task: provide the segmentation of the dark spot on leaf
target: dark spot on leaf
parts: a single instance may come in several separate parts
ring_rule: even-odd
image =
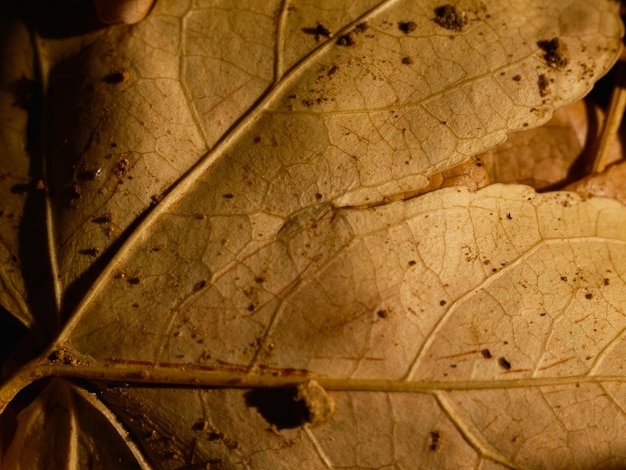
[[[342,46],[352,46],[357,44],[357,36],[367,30],[368,28],[367,22],[363,22],[356,25],[351,31],[346,34],[339,37],[336,44]]]
[[[232,199],[234,197],[232,193],[225,193],[227,194],[223,194],[222,197],[226,199]]]
[[[512,217],[511,213],[507,213],[506,217],[507,217],[508,220],[512,220],[513,217]]]
[[[340,46],[352,46],[356,44],[356,38],[354,34],[355,33],[349,33],[347,34],[342,36],[338,38],[336,44]]]
[[[514,76],[513,75],[512,79],[517,82],[520,82],[522,78],[521,75],[518,74]]]
[[[113,219],[112,214],[108,212],[104,214],[104,215],[96,217],[92,220],[92,222],[98,224],[102,224],[111,223]]]
[[[385,319],[383,318],[388,318],[388,312],[385,310],[378,310],[377,312],[377,316],[380,318]]]
[[[483,358],[488,359],[492,358],[492,355],[489,349],[482,349],[480,352],[483,357]]]
[[[80,254],[92,257],[96,257],[100,254],[100,250],[98,248],[94,247],[91,248],[80,250],[79,251]]]
[[[417,24],[413,21],[409,21],[407,22],[398,22],[398,29],[404,33],[407,34],[416,30],[417,28]]]
[[[406,65],[410,65],[414,63],[413,59],[409,57],[404,57],[401,59],[401,63]]]
[[[129,75],[127,71],[118,71],[107,74],[104,78],[103,76],[103,81],[109,84],[117,84],[128,81],[129,77]]]
[[[94,180],[101,176],[102,172],[102,168],[96,168],[98,169],[93,169],[80,171],[77,175],[78,180]]]
[[[193,286],[193,291],[196,292],[200,290],[205,287],[207,283],[206,280],[202,280],[198,282]]]
[[[593,294],[591,293],[587,293],[586,295],[585,293],[585,298],[589,300],[593,299]]]
[[[328,28],[323,25],[319,23],[318,22],[315,29],[315,33],[320,36],[329,37],[330,37],[331,33],[331,32]]]
[[[437,451],[439,448],[441,444],[441,435],[440,431],[430,431],[430,439],[429,450],[433,452]]]
[[[255,136],[254,135],[253,141],[256,145],[256,143],[260,143],[262,140],[261,136],[257,136],[259,135]]]
[[[339,69],[336,65],[333,64],[329,69],[328,68],[327,74],[329,77],[335,74]]]
[[[537,81],[540,96],[544,97],[548,95],[549,93],[549,82],[547,78],[544,74],[540,74],[538,77],[538,83]]]
[[[498,357],[498,364],[501,368],[505,370],[509,370],[511,369],[511,365],[509,361],[505,358],[504,357],[500,357],[499,359]]]
[[[123,178],[128,176],[128,172],[130,164],[129,160],[125,158],[121,158],[116,164],[112,170],[112,173],[120,178]]]
[[[135,276],[133,277],[129,278],[128,277],[127,282],[132,285],[137,285],[141,282],[139,277]]]
[[[603,285],[608,286],[610,282],[609,279],[610,278],[604,278],[603,283]]]
[[[255,305],[253,304],[249,304],[247,308],[247,310],[251,312],[255,310]]]
[[[12,105],[20,108],[26,110],[28,110],[32,102],[34,91],[34,82],[23,75],[21,78],[14,82],[11,88],[11,92],[13,93],[13,101]]]
[[[562,281],[567,282],[568,279],[567,276],[561,276],[560,279]]]
[[[543,57],[547,64],[549,66],[553,68],[560,68],[565,66],[568,64],[567,51],[565,44],[556,37],[548,40],[541,40],[536,43],[544,51],[544,55]]]
[[[440,306],[445,306],[447,302],[445,301],[447,300],[441,300],[439,303]]]
[[[444,28],[453,31],[462,31],[463,27],[468,24],[468,20],[466,14],[453,5],[448,4],[435,8],[434,12],[436,16],[433,20],[435,23]]]
[[[547,312],[542,312],[538,315],[542,316],[546,316],[547,314]]]
[[[273,425],[278,429],[284,429],[295,428],[309,421],[310,417],[309,411],[303,401],[297,401],[298,392],[296,388],[282,389],[277,388],[273,389],[268,388],[266,389],[257,389],[247,392],[244,396],[246,405],[257,409],[257,410],[269,424]]]
[[[303,28],[300,30],[306,34],[313,35],[316,41],[319,41],[321,37],[331,38],[331,32],[328,28],[318,22],[315,28],[307,27],[309,28]]]
[[[408,263],[409,266],[413,266],[416,265],[417,262],[414,260],[410,260]]]

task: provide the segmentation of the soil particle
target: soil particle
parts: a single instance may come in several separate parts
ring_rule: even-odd
[[[510,370],[511,368],[511,364],[506,358],[502,357],[501,356],[498,360],[498,364],[502,369],[506,370]]]
[[[297,390],[298,392],[295,400],[303,403],[308,411],[308,416],[305,420],[313,425],[320,424],[329,420],[334,413],[335,408],[335,404],[332,398],[318,382],[314,380],[310,380],[299,385]]]
[[[537,81],[540,96],[543,97],[547,96],[549,93],[549,82],[545,74],[540,74],[538,77],[538,83]]]
[[[567,51],[565,44],[556,37],[548,40],[541,40],[536,43],[544,52],[543,58],[551,68],[562,68],[568,64]]]
[[[468,22],[467,14],[456,7],[449,4],[441,6],[434,9],[436,17],[432,20],[440,26],[448,30],[461,32]]]
[[[362,22],[355,26],[351,31],[346,34],[341,36],[337,39],[336,44],[340,46],[355,46],[358,42],[358,35],[366,31],[368,28],[367,22]]]
[[[429,450],[433,452],[438,450],[441,444],[441,435],[440,431],[431,431],[430,434],[430,441]]]
[[[416,23],[412,21],[407,21],[409,22],[399,22],[398,25],[398,29],[403,32],[403,33],[408,34],[416,30],[417,29],[417,25]]]
[[[130,79],[130,74],[126,71],[116,71],[110,73],[103,77],[103,81],[108,84],[112,84],[113,85],[121,83],[126,82]]]

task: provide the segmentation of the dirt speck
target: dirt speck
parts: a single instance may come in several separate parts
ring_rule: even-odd
[[[414,60],[410,57],[406,56],[408,57],[404,57],[401,59],[401,63],[405,65],[410,65],[414,63]]]
[[[389,314],[387,310],[381,309],[376,312],[378,317],[382,319],[388,318]]]
[[[408,34],[416,30],[417,28],[417,24],[413,21],[409,21],[405,22],[398,22],[398,29],[403,32],[403,33]]]
[[[440,448],[441,444],[441,432],[436,430],[430,432],[430,438],[429,449],[432,453],[436,451]]]
[[[12,105],[20,108],[26,110],[30,108],[32,102],[33,94],[35,90],[35,85],[33,81],[23,76],[12,84],[11,89],[13,96],[13,101]]]
[[[448,30],[461,32],[468,22],[467,14],[454,6],[449,4],[437,7],[434,11],[436,16],[433,21],[440,26]]]
[[[568,64],[567,51],[566,45],[555,36],[551,39],[538,41],[537,44],[544,52],[543,58],[551,68],[562,68]]]
[[[314,39],[319,42],[322,37],[327,38],[331,38],[332,34],[329,28],[320,23],[317,23],[316,27],[312,28],[311,27],[303,28],[300,30],[306,34],[312,35],[316,38]]]
[[[511,363],[506,359],[507,358],[501,357],[499,358],[498,359],[498,364],[502,369],[506,370],[510,370],[512,366],[511,367]]]
[[[341,36],[337,39],[336,44],[340,46],[355,46],[358,42],[358,37],[361,33],[365,32],[368,28],[367,22],[363,22],[358,24],[350,31],[348,33]]]
[[[206,280],[201,280],[194,284],[193,289],[194,292],[200,291],[202,289],[206,286],[207,282]]]
[[[112,170],[113,174],[120,178],[124,178],[128,176],[128,174],[130,163],[128,159],[124,158],[121,158],[117,163]]]
[[[482,349],[480,352],[483,358],[488,359],[492,358],[492,355],[489,349]]]
[[[313,380],[308,380],[297,387],[298,392],[295,400],[304,404],[308,412],[307,422],[313,425],[321,424],[329,420],[335,412],[335,404],[333,399],[317,381]]]
[[[95,217],[92,221],[93,223],[100,224],[104,224],[111,223],[113,220],[113,216],[111,212],[105,212],[103,215]]]
[[[96,247],[92,247],[90,248],[79,250],[80,254],[96,258],[100,254],[100,250]]]
[[[587,293],[586,295],[585,293],[585,298],[589,300],[593,299],[593,294],[591,293]]]
[[[518,74],[514,76],[513,75],[512,80],[513,80],[517,82],[520,82],[522,78],[521,75]]]
[[[549,93],[549,81],[546,76],[545,74],[541,74],[538,76],[538,80],[537,82],[540,96],[543,97],[547,96]]]
[[[113,85],[121,83],[126,82],[130,79],[130,75],[128,71],[122,70],[124,71],[115,71],[108,74],[103,77],[103,80],[105,83]]]

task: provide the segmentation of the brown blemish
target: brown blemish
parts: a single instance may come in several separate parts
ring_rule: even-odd
[[[369,28],[366,22],[362,22],[355,26],[351,31],[346,34],[341,36],[337,39],[336,44],[340,46],[353,46],[357,44],[358,40],[358,36]]]
[[[546,76],[547,75],[541,74],[538,76],[538,80],[537,82],[540,96],[544,97],[548,95],[549,93],[549,81]]]
[[[498,364],[502,369],[506,370],[510,370],[512,366],[511,367],[511,363],[506,359],[507,358],[501,357],[499,358],[498,359]]]
[[[585,293],[585,298],[589,300],[593,299],[593,294],[591,293],[587,293],[586,295]]]
[[[449,4],[448,4],[435,8],[435,17],[433,21],[440,26],[448,30],[460,32],[468,23],[467,15],[456,7]]]
[[[417,28],[417,24],[413,21],[409,21],[407,22],[398,22],[398,29],[404,33],[407,34],[416,30]]]
[[[118,177],[121,178],[127,177],[130,164],[129,160],[125,158],[122,158],[114,167],[111,172]]]
[[[13,101],[12,106],[18,107],[25,110],[28,110],[32,102],[33,94],[34,90],[35,90],[33,81],[23,76],[13,83],[11,87],[11,91],[13,95]]]
[[[387,310],[382,310],[382,309],[377,311],[377,316],[382,319],[388,318],[388,314]]]
[[[80,250],[79,251],[80,254],[92,257],[96,257],[100,254],[100,250],[96,247],[93,247],[91,248]]]
[[[113,85],[129,81],[130,76],[127,71],[116,71],[110,73],[103,77],[103,80],[105,83]]]
[[[521,75],[518,74],[514,76],[513,75],[512,80],[513,80],[517,82],[520,82],[522,78]]]
[[[306,34],[312,35],[316,38],[314,39],[319,42],[322,37],[326,38],[330,38],[332,35],[331,30],[318,22],[315,28],[303,28],[300,30]]]
[[[193,285],[193,291],[196,292],[200,290],[206,286],[207,282],[206,280],[202,280]]]
[[[414,63],[413,59],[407,56],[408,57],[404,57],[401,59],[401,63],[406,65],[410,65]]]
[[[95,217],[92,221],[93,223],[100,224],[105,224],[110,223],[113,221],[113,217],[111,213],[110,212],[106,212],[101,216]]]
[[[541,40],[536,43],[544,52],[543,58],[551,68],[562,68],[568,64],[567,51],[565,44],[556,37],[548,40]]]
[[[432,453],[433,452],[437,451],[440,447],[441,443],[441,432],[436,430],[430,432],[430,440],[429,449]]]
[[[482,349],[480,352],[484,359],[489,359],[493,357],[489,349]]]

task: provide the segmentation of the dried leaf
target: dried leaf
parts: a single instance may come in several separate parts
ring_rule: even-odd
[[[572,467],[609,461],[624,422],[619,410],[621,316],[625,208],[609,200],[582,200],[569,193],[538,195],[526,187],[493,185],[476,192],[456,187],[416,196],[432,179],[502,141],[509,131],[544,124],[554,108],[580,99],[617,58],[622,30],[615,3],[575,1],[568,5],[539,2],[460,2],[453,6],[430,2],[295,3],[277,2],[178,2],[158,1],[148,18],[135,25],[96,29],[81,36],[57,37],[41,26],[36,42],[46,100],[43,198],[26,200],[42,210],[48,253],[39,282],[50,281],[50,290],[26,290],[27,315],[2,294],[0,302],[25,323],[43,324],[52,346],[0,386],[0,410],[23,388],[42,377],[80,378],[100,394],[98,400],[65,380],[53,380],[21,414],[2,462],[46,468],[52,458],[50,440],[33,447],[39,462],[25,462],[17,449],[37,430],[92,414],[110,422],[110,426],[79,425],[65,441],[87,443],[67,466],[80,468],[83,454],[94,462],[109,447],[132,466],[181,467],[400,467],[521,466]],[[50,404],[69,410],[67,416],[41,412]],[[15,250],[37,240],[26,233]],[[72,411],[75,402],[88,404],[83,414]],[[135,445],[120,443],[127,428]],[[18,205],[22,220],[34,212]],[[42,297],[47,309],[29,299]],[[37,271],[22,272],[29,281]]]

